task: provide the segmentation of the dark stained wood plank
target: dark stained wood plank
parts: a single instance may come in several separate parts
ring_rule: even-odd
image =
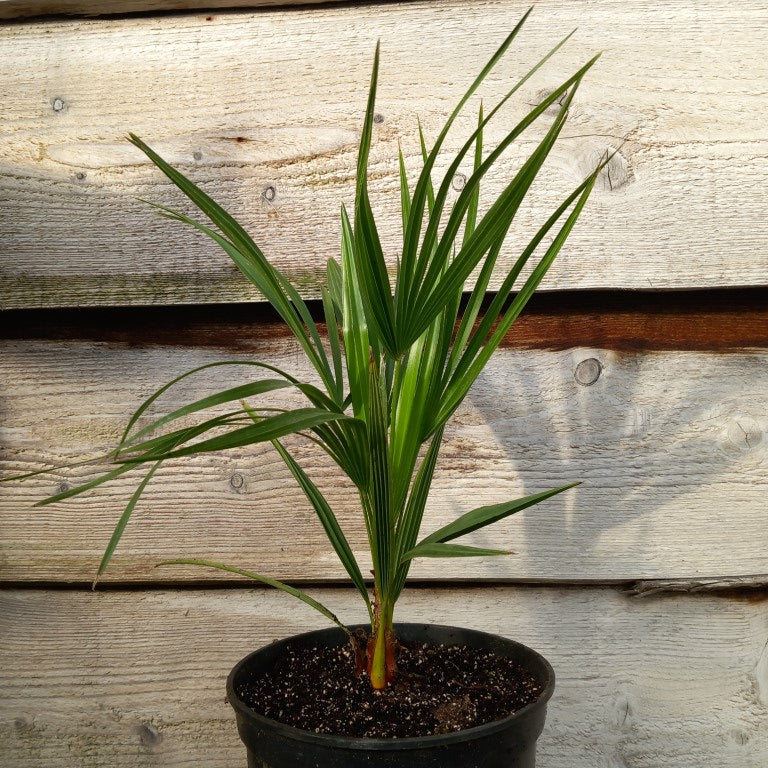
[[[768,290],[752,288],[675,292],[627,291],[540,292],[532,299],[503,342],[504,348],[561,350],[576,347],[597,347],[625,351],[676,350],[721,352],[768,347]],[[267,338],[289,338],[290,332],[272,309],[265,304],[232,304],[185,307],[91,308],[48,310],[10,310],[0,314],[0,339],[86,340],[115,345],[220,348],[241,352],[255,352],[254,326],[258,326],[260,336]],[[316,320],[323,316],[319,302],[309,302]]]
[[[0,20],[6,20],[55,15],[98,16],[137,13],[176,11],[201,11],[257,8],[261,7],[314,5],[335,1],[333,0],[0,0]],[[362,0],[345,0],[350,5]]]

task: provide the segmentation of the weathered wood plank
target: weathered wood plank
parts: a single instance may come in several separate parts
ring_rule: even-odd
[[[0,228],[5,234],[0,263],[3,307],[179,303],[251,300],[256,297],[220,254],[192,233],[155,219],[135,196],[170,202],[177,200],[163,179],[122,138],[129,129],[138,132],[241,217],[265,250],[313,296],[326,258],[338,253],[338,204],[352,200],[354,159],[373,43],[380,36],[384,54],[372,170],[372,192],[391,264],[399,235],[395,157],[399,137],[412,169],[419,153],[414,128],[419,114],[431,138],[468,78],[522,9],[508,1],[452,0],[296,9],[279,12],[200,14],[10,24],[1,28],[4,118],[0,131]],[[546,286],[551,289],[625,287],[657,288],[765,284],[768,213],[762,193],[768,179],[765,127],[761,118],[768,62],[763,54],[766,4],[752,0],[729,6],[714,1],[665,4],[640,0],[623,4],[619,18],[613,1],[550,0],[539,4],[521,42],[525,55],[515,55],[484,92],[487,101],[559,36],[578,24],[579,33],[553,65],[528,84],[501,124],[506,125],[597,50],[606,52],[579,92],[569,127],[545,172],[537,196],[522,211],[501,264],[510,265],[524,232],[541,220],[564,191],[574,186],[607,147],[622,148]],[[531,144],[524,139],[488,187],[496,191]],[[720,40],[727,40],[728,56],[718,55]],[[448,142],[457,146],[460,130]]]
[[[244,764],[244,752],[238,740],[231,708],[224,702],[224,680],[231,666],[250,650],[275,638],[321,626],[324,620],[302,604],[287,603],[290,598],[267,591],[83,592],[0,591],[0,682],[0,762],[15,768],[178,768],[195,765],[225,768]],[[768,760],[768,615],[763,602],[704,597],[632,599],[609,589],[566,590],[506,587],[447,590],[411,590],[401,601],[399,619],[469,625],[515,637],[545,653],[557,671],[558,681],[539,749],[541,768],[593,768],[601,766],[701,768],[764,768]],[[363,618],[350,591],[319,591],[318,596],[349,621]]]
[[[106,0],[0,0],[0,18],[4,20],[52,15],[76,15],[89,16],[112,15],[129,13],[192,10],[199,9],[203,10],[245,8],[255,8],[265,6],[285,6],[322,4],[333,0]],[[344,0],[351,5],[361,0]]]
[[[470,508],[581,479],[584,485],[474,537],[481,545],[510,547],[516,556],[473,560],[456,569],[450,562],[430,561],[415,565],[414,577],[575,581],[738,577],[765,574],[768,531],[765,522],[768,380],[766,350],[713,354],[694,352],[625,352],[577,347],[562,351],[505,349],[495,357],[448,429],[425,525],[432,529]],[[343,576],[311,511],[274,451],[258,448],[170,464],[153,481],[126,532],[107,578],[121,582],[207,578],[207,572],[152,569],[155,562],[172,556],[195,555],[254,567],[282,578],[335,579]],[[305,376],[296,346],[286,338],[261,337],[264,327],[255,327],[250,341],[236,350],[68,341],[5,341],[0,347],[2,470],[7,473],[27,471],[109,450],[138,403],[158,386],[197,364],[231,358],[259,358]],[[93,469],[80,467],[0,488],[0,580],[85,581],[92,575],[121,508],[138,482],[129,475],[84,497],[36,510],[31,505],[65,483],[79,483],[93,476]],[[327,494],[364,563],[365,535],[352,489],[340,482],[331,462],[311,446],[299,445],[297,455]],[[158,405],[161,413],[215,390],[217,383],[203,377],[190,381]],[[225,383],[234,385],[250,374],[237,372]]]

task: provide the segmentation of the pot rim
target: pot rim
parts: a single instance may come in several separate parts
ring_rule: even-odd
[[[545,657],[524,644],[497,634],[468,628],[419,622],[395,622],[395,629],[417,628],[468,632],[476,635],[499,639],[530,657],[540,666],[543,672],[543,689],[538,698],[515,712],[501,719],[459,731],[418,737],[385,738],[353,737],[308,731],[273,720],[258,713],[243,702],[234,690],[234,678],[251,659],[277,644],[300,640],[310,636],[323,635],[344,637],[343,631],[336,627],[309,631],[277,640],[250,653],[239,661],[229,673],[226,684],[227,700],[239,714],[285,738],[315,744],[321,744],[341,749],[392,751],[448,745],[490,736],[509,727],[513,721],[522,720],[535,710],[546,705],[554,692],[555,682],[555,671]],[[349,625],[350,630],[371,628],[368,624]]]

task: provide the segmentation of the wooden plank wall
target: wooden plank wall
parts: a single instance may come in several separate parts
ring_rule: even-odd
[[[503,120],[511,121],[598,49],[605,52],[573,104],[571,121],[502,258],[508,265],[522,236],[607,148],[619,150],[542,294],[510,334],[449,428],[428,512],[429,525],[441,524],[470,506],[581,479],[580,488],[476,538],[477,543],[514,549],[509,559],[420,563],[398,618],[466,624],[513,636],[542,650],[557,669],[559,683],[539,752],[542,768],[764,768],[768,763],[768,365],[768,136],[765,118],[767,3],[541,0],[509,64],[483,91],[488,100],[574,25],[580,29],[559,58],[526,86]],[[383,40],[382,78],[372,162],[372,188],[390,261],[398,239],[395,156],[400,140],[410,169],[417,168],[416,116],[432,138],[468,79],[526,7],[512,0],[452,0],[256,8],[271,2],[0,2],[0,309],[0,470],[4,476],[99,454],[112,445],[135,406],[156,387],[193,366],[221,359],[263,359],[304,374],[296,345],[259,298],[206,242],[151,215],[137,197],[179,204],[168,184],[122,139],[129,130],[142,135],[236,213],[308,298],[316,297],[324,261],[338,252],[338,204],[352,200],[355,151],[374,41]],[[133,483],[120,480],[87,497],[36,510],[33,502],[94,473],[81,466],[0,488],[0,762],[12,768],[235,766],[245,764],[222,683],[236,659],[275,637],[324,625],[322,618],[282,596],[194,570],[153,568],[170,555],[210,557],[302,582],[349,622],[364,618],[308,507],[273,453],[237,451],[166,466],[138,508],[99,591],[88,588],[98,560]],[[365,538],[349,488],[337,483],[327,462],[302,446],[301,460],[335,505],[355,550],[364,558]],[[162,401],[163,410],[211,389],[213,381],[202,376]],[[496,190],[531,142],[526,139],[488,186]]]

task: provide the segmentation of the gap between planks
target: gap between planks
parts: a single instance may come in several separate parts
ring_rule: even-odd
[[[563,349],[577,347],[607,348],[630,351],[649,350],[716,351],[724,352],[749,348],[768,348],[768,288],[746,288],[664,292],[654,291],[572,291],[536,294],[502,342],[502,347]],[[289,338],[290,332],[270,306],[263,303],[189,306],[85,308],[10,310],[0,314],[0,339],[88,340],[117,344],[185,347],[211,347],[247,351],[252,344],[249,328],[258,325],[265,337]],[[316,320],[321,317],[321,304],[312,300],[307,304]],[[487,305],[494,294],[486,296]]]
[[[42,18],[50,16],[80,16],[87,17],[110,16],[139,13],[223,11],[243,9],[273,8],[285,6],[319,5],[333,3],[338,4],[338,0],[112,0],[108,2],[101,0],[0,0],[0,20]],[[345,0],[344,4],[349,5],[360,4],[362,0]]]
[[[408,591],[450,592],[458,589],[479,591],[496,588],[571,590],[611,590],[629,597],[638,598],[660,597],[669,595],[710,596],[754,602],[768,601],[768,573],[733,577],[718,577],[674,579],[609,580],[475,579],[445,579],[441,582],[422,580],[409,580],[407,587]],[[91,582],[80,581],[62,582],[48,580],[0,581],[0,590],[134,592],[151,592],[215,590],[231,591],[242,590],[274,591],[269,587],[239,579],[195,579],[152,583],[139,581],[105,582],[94,590]],[[287,580],[291,585],[306,590],[350,590],[350,583],[345,581],[320,582],[303,580]]]

